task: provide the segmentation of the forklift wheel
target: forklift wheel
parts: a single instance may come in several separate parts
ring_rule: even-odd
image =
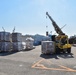
[[[67,53],[71,53],[71,48],[68,48],[67,51]]]

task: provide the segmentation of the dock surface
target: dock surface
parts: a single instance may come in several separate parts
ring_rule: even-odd
[[[72,47],[72,52],[69,54],[65,53],[67,54],[63,54],[55,55],[56,54],[50,55],[45,55],[41,54],[41,46],[37,46],[35,49],[31,50],[24,51],[18,52],[1,53],[0,54],[0,75],[76,75],[76,47]]]

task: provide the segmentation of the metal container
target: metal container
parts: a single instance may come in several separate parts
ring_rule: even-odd
[[[44,54],[51,54],[55,53],[55,43],[52,41],[42,41],[41,46],[41,52]]]
[[[0,32],[0,41],[6,42],[10,42],[11,36],[12,35],[8,32]]]
[[[0,52],[4,51],[7,52],[5,51],[10,51],[11,49],[11,43],[9,42],[0,42]]]
[[[12,42],[22,42],[22,34],[20,33],[12,33]]]
[[[13,42],[12,47],[12,51],[21,51],[25,49],[26,47],[25,48],[26,44],[22,42]]]

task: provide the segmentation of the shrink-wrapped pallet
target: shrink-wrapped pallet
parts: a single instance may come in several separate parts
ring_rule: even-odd
[[[11,36],[12,35],[8,32],[0,32],[0,41],[3,42],[10,42]]]
[[[26,43],[24,42],[13,42],[12,45],[12,51],[21,51],[25,49],[26,47]]]
[[[6,51],[4,52],[9,51],[11,50],[11,43],[9,42],[0,42],[0,52]]]
[[[52,41],[42,41],[41,46],[41,52],[44,54],[51,54],[55,53],[55,43]]]
[[[22,42],[22,34],[20,33],[12,33],[12,42]]]
[[[34,38],[33,40],[30,36],[30,38],[26,38],[26,49],[32,49],[36,47],[33,46],[34,40]]]

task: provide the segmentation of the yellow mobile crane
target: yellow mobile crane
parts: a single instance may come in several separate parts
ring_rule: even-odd
[[[59,54],[59,53],[63,52],[61,53],[67,53],[65,52],[70,53],[71,53],[71,44],[69,44],[68,36],[66,35],[64,35],[66,34],[62,32],[62,31],[56,23],[48,13],[47,11],[46,14],[52,22],[52,24],[55,30],[58,35],[59,36],[55,36],[53,39],[53,40],[55,43],[55,53]]]

